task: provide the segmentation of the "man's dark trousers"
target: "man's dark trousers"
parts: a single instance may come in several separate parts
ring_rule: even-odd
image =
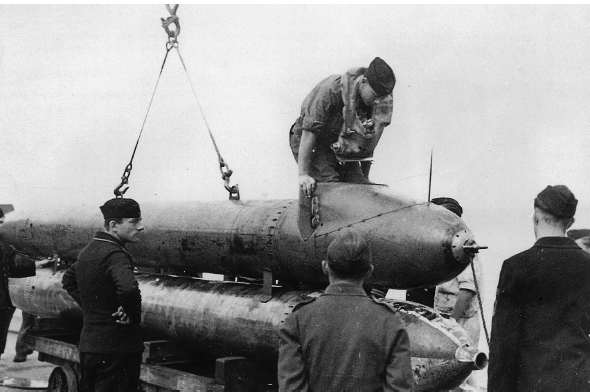
[[[80,353],[82,389],[85,392],[125,392],[138,391],[142,354],[138,353],[127,355],[121,354]]]
[[[11,307],[4,309],[0,309],[0,355],[4,353],[7,337],[11,320],[15,311],[15,307]]]

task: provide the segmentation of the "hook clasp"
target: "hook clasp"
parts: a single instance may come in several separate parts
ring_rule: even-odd
[[[167,9],[171,15],[171,16],[165,19],[161,17],[162,25],[169,37],[169,42],[173,44],[177,42],[177,38],[180,32],[180,28],[179,19],[177,15],[176,17],[176,12],[180,4],[177,4],[172,7],[171,8],[169,4],[165,4]],[[174,31],[169,28],[171,24],[176,25]]]
[[[132,169],[132,165],[130,162],[126,167],[124,171],[123,175],[121,178],[121,183],[114,189],[114,193],[117,198],[122,198],[127,190],[129,189],[128,183],[130,174]],[[126,186],[125,189],[121,189],[125,186]]]
[[[240,197],[238,184],[231,186],[229,182],[231,176],[233,172],[221,158],[220,161],[220,168],[221,176],[224,182],[224,187],[229,193],[229,200],[240,200]]]

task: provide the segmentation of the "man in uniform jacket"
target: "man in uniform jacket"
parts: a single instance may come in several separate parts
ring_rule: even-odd
[[[367,183],[371,161],[363,161],[360,165],[357,158],[340,163],[332,147],[339,139],[339,135],[357,133],[366,138],[374,138],[377,143],[383,129],[391,123],[393,103],[392,94],[396,81],[393,71],[385,61],[377,56],[367,68],[363,67],[352,68],[343,74],[332,75],[320,82],[308,95],[302,104],[300,115],[289,131],[289,139],[292,152],[298,164],[300,188],[308,198],[316,188],[316,182],[342,182]]]
[[[80,253],[77,260],[65,273],[62,282],[64,288],[82,308],[83,324],[79,346],[81,366],[81,384],[84,391],[138,391],[142,351],[144,350],[141,326],[141,297],[139,287],[134,275],[131,255],[125,249],[125,243],[136,243],[144,228],[141,222],[140,206],[133,199],[117,198],[106,202],[101,208],[104,218],[105,232],[97,232],[93,240]]]
[[[492,321],[488,386],[489,392],[526,391],[589,391],[590,385],[590,255],[582,250],[572,239],[565,236],[566,231],[573,224],[577,201],[572,193],[565,185],[546,187],[535,199],[533,219],[534,230],[537,240],[533,247],[508,259],[503,264],[497,289],[495,309]]]
[[[402,319],[387,303],[369,298],[363,289],[363,282],[373,271],[370,246],[356,230],[347,228],[328,247],[326,260],[322,261],[322,269],[328,277],[330,284],[322,295],[314,301],[303,304],[293,310],[279,330],[280,345],[279,350],[278,378],[280,391],[339,391],[412,390],[414,383],[412,372],[409,338]]]

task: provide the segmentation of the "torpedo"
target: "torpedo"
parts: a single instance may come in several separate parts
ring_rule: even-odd
[[[279,341],[277,335],[278,329],[296,305],[310,297],[318,297],[322,292],[309,290],[291,290],[278,287],[271,301],[263,302],[264,292],[260,285],[245,283],[210,281],[194,278],[152,274],[136,274],[142,296],[142,326],[146,332],[180,344],[187,349],[220,357],[241,356],[251,359],[269,368],[276,367]],[[417,389],[451,388],[460,384],[472,370],[481,369],[487,365],[487,356],[472,346],[464,330],[453,319],[446,319],[428,307],[409,302],[386,299],[395,307],[406,324],[412,349],[412,363]],[[46,318],[61,318],[75,325],[81,325],[81,309],[61,286],[63,271],[54,272],[52,268],[38,268],[34,277],[10,279],[9,291],[15,305],[25,311]]]
[[[454,277],[467,267],[479,249],[471,231],[461,219],[444,208],[427,202],[420,202],[395,194],[385,185],[334,183],[320,183],[312,199],[280,200],[197,202],[140,203],[145,230],[144,237],[136,244],[129,244],[128,249],[133,256],[135,266],[154,268],[182,275],[205,272],[258,279],[269,276],[270,280],[323,288],[329,283],[321,270],[321,261],[325,256],[327,247],[344,227],[353,227],[363,233],[371,245],[375,270],[367,284],[399,289],[437,285]],[[19,252],[38,257],[58,257],[74,262],[79,250],[91,241],[95,232],[102,229],[102,218],[98,207],[86,206],[39,212],[15,211],[7,215],[0,229],[0,240]]]

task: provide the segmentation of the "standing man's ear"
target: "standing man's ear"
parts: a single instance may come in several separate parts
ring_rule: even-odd
[[[573,224],[575,222],[575,218],[573,217],[571,218],[570,219],[570,220],[567,225],[566,230],[570,228]]]
[[[328,275],[328,264],[326,260],[322,260],[322,270],[325,275]]]
[[[118,224],[115,220],[110,220],[109,223],[109,231],[113,231],[117,228]]]

